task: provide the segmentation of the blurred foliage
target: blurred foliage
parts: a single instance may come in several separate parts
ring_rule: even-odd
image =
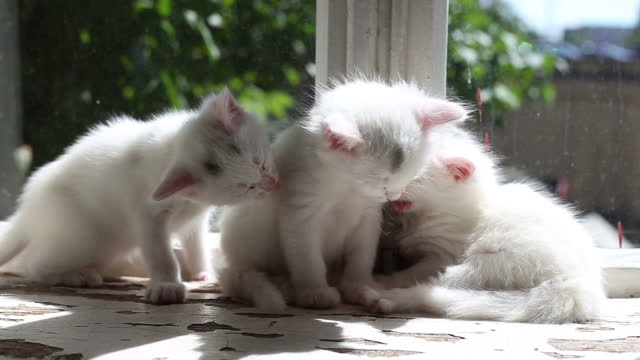
[[[631,49],[633,49],[636,53],[636,55],[640,56],[640,19],[633,29],[631,33],[625,41],[625,46],[626,46]]]
[[[552,77],[556,64],[555,56],[540,51],[532,34],[528,32],[526,26],[510,11],[510,7],[500,0],[487,1],[469,0],[450,0],[448,55],[448,72],[447,77],[449,93],[474,104],[477,102],[476,91],[481,88],[483,107],[483,122],[500,125],[505,113],[518,109],[525,102],[536,102],[551,103],[555,97],[555,88],[552,82]]]
[[[204,95],[228,85],[241,104],[265,121],[284,120],[312,81],[315,44],[315,3],[311,1],[285,0],[144,0],[78,1],[22,0],[20,4],[20,20],[24,126],[24,139],[34,150],[34,166],[49,161],[90,125],[104,120],[115,113],[124,113],[143,118],[170,108],[195,107]]]
[[[285,126],[295,107],[305,101],[314,76],[315,2],[299,0],[146,0],[79,1],[21,0],[20,5],[20,22],[24,128],[24,139],[33,149],[35,167],[54,158],[81,133],[94,123],[104,120],[115,113],[126,113],[141,119],[170,108],[194,107],[205,94],[228,85],[242,104],[276,129]],[[485,113],[498,120],[507,111],[518,108],[525,101],[552,101],[555,89],[549,81],[554,68],[554,57],[538,52],[532,38],[502,2],[470,0],[451,0],[450,9],[448,81],[451,93],[474,104],[478,87],[482,89]]]

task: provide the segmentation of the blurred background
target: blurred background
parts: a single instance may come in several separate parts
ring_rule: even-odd
[[[19,194],[20,182],[32,171],[55,157],[88,127],[115,114],[126,113],[143,118],[170,108],[194,107],[203,95],[229,85],[241,104],[259,116],[274,134],[296,119],[312,103],[315,68],[315,1],[295,0],[128,0],[100,1],[0,0],[0,106],[0,126],[0,208],[0,218],[9,215]],[[640,224],[640,146],[640,26],[640,0],[618,0],[606,2],[593,0],[450,0],[448,72],[448,95],[475,105],[482,110],[474,114],[473,128],[488,145],[505,156],[504,163],[515,176],[530,176],[546,181],[550,189],[587,212],[599,213],[613,225],[620,221],[629,240],[638,239]],[[9,68],[6,55],[17,55],[17,64]]]

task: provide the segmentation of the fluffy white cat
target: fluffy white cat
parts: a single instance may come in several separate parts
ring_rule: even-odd
[[[114,118],[107,124],[96,127],[70,147],[59,158],[36,171],[25,186],[17,209],[0,237],[0,265],[11,260],[11,269],[34,281],[72,286],[99,286],[110,269],[139,246],[150,271],[151,279],[146,295],[152,303],[173,303],[185,301],[186,292],[170,242],[171,235],[178,235],[183,243],[192,274],[198,279],[204,279],[209,269],[202,248],[203,235],[207,230],[207,216],[210,206],[236,203],[274,190],[278,182],[265,132],[253,117],[238,106],[230,92],[226,89],[217,96],[208,98],[197,111],[179,111],[164,113],[145,123],[125,116]]]
[[[398,247],[401,255],[414,258],[414,264],[405,270],[377,278],[385,286],[399,288],[380,292],[382,298],[370,304],[370,309],[380,313],[425,311],[455,318],[544,323],[578,322],[596,318],[605,298],[599,263],[590,237],[577,220],[574,211],[533,185],[524,183],[500,183],[492,157],[462,129],[433,129],[434,147],[422,176],[407,187],[407,191],[394,205],[401,213],[397,219],[398,225],[385,241]]]
[[[265,311],[282,311],[289,302],[303,307],[326,308],[336,306],[342,300],[351,303],[366,303],[372,300],[366,297],[368,286],[372,284],[372,271],[380,229],[381,207],[386,201],[398,199],[404,187],[417,175],[430,148],[429,133],[446,122],[463,120],[467,112],[459,105],[430,97],[414,85],[403,83],[389,85],[381,82],[355,79],[322,91],[307,117],[281,134],[274,145],[274,156],[281,178],[281,188],[264,199],[231,207],[224,215],[221,224],[223,252],[228,265],[221,271],[221,283],[227,293],[250,302]]]

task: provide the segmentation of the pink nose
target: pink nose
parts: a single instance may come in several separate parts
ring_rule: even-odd
[[[262,179],[261,183],[261,187],[267,192],[271,192],[276,190],[277,189],[279,185],[278,180],[272,177],[268,176],[264,176]]]

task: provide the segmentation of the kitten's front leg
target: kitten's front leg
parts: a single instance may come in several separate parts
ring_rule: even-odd
[[[209,228],[208,217],[206,214],[197,218],[182,231],[181,236],[181,241],[185,252],[186,264],[191,276],[190,280],[199,281],[206,281],[210,279],[211,273],[209,262],[208,250],[204,245]]]
[[[378,241],[380,234],[381,211],[372,210],[367,213],[363,214],[361,220],[356,229],[345,245],[344,264],[344,271],[339,287],[345,302],[364,305],[367,305],[379,298],[378,294],[374,289],[376,286],[372,276],[375,261]]]
[[[170,236],[166,224],[166,215],[159,215],[159,216],[143,219],[140,224],[140,244],[143,256],[146,263],[149,268],[151,280],[146,290],[146,298],[154,304],[163,304],[184,303],[186,300],[186,289],[185,285],[181,283],[178,264],[171,246]]]
[[[292,209],[293,211],[283,211],[280,224],[282,246],[294,288],[296,305],[303,307],[316,308],[331,308],[337,306],[340,302],[340,295],[337,289],[329,286],[326,277],[326,264],[322,254],[322,248],[324,239],[322,227],[315,225],[322,222],[308,209]]]

